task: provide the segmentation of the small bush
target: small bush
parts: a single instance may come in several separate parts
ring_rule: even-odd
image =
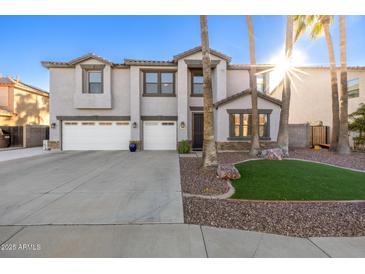
[[[181,154],[186,154],[190,152],[191,148],[189,142],[186,140],[184,140],[180,142],[178,146],[178,153]]]

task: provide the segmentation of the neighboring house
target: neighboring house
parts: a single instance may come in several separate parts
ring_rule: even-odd
[[[13,79],[10,77],[0,77],[0,126],[12,126],[35,125],[49,125],[49,112],[48,108],[49,94],[41,89],[31,86],[20,81]]]
[[[328,67],[300,67],[296,73],[297,77],[292,77],[293,82],[291,95],[289,121],[290,124],[313,123],[323,122],[323,124],[332,128],[332,97],[330,73]],[[365,67],[348,67],[348,112],[349,114],[353,112],[359,107],[360,103],[365,103]],[[270,93],[270,95],[276,98],[281,98],[282,94],[282,89],[278,88]],[[340,95],[340,72],[338,69],[338,79],[339,97]]]
[[[68,62],[41,62],[50,71],[50,117],[51,121],[50,140],[64,150],[85,150],[128,149],[129,140],[137,141],[144,150],[173,150],[181,140],[190,140],[194,149],[201,149],[203,138],[203,96],[202,55],[200,46],[172,57],[173,61],[125,60],[120,64],[113,63],[91,53]],[[230,64],[231,57],[211,49],[213,93],[215,108],[215,132],[218,148],[222,150],[248,148],[250,138],[250,125],[251,101],[249,87],[249,66],[235,65]],[[277,137],[281,105],[281,101],[260,92],[258,102],[260,117],[260,136],[264,144],[275,142]],[[258,88],[263,91],[268,80],[258,75]]]

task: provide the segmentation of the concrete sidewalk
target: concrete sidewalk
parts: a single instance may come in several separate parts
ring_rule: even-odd
[[[184,224],[144,224],[142,225],[55,225],[33,226],[0,226],[0,240],[1,246],[0,257],[313,257],[317,258],[336,257],[365,257],[365,237],[341,238],[299,238],[254,232],[226,229]]]
[[[31,157],[51,153],[50,151],[43,151],[43,147],[34,147],[32,148],[21,148],[4,150],[0,151],[0,162],[5,161],[18,159],[23,158]]]

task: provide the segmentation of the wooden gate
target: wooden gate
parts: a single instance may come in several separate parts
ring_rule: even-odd
[[[327,126],[312,126],[312,146],[319,145],[328,145],[328,137],[329,127]]]

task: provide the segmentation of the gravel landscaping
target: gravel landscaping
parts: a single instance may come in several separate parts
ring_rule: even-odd
[[[218,195],[226,193],[230,189],[225,181],[218,178],[217,177],[215,168],[209,169],[203,169],[201,157],[180,157],[180,170],[182,189],[183,193],[193,194],[200,195]],[[224,164],[235,163],[243,160],[252,158],[247,153],[235,152],[229,152],[227,153],[219,153],[219,163]]]
[[[326,236],[365,236],[365,202],[356,203],[316,202],[277,202],[251,201],[207,199],[192,197],[183,197],[185,222],[191,224],[198,224],[218,227],[239,229],[303,237]]]
[[[325,236],[365,236],[365,202],[285,202],[255,201],[224,199],[214,199],[194,197],[183,197],[185,223],[207,225],[226,228],[232,228],[302,237]],[[193,158],[180,158],[181,180],[183,192],[191,194],[215,195],[222,194],[229,190],[224,180],[217,179],[215,169],[201,170],[201,158],[195,157]],[[309,149],[295,149],[290,151],[290,158],[310,160],[354,169],[365,170],[365,153],[355,152],[348,156],[341,156],[323,149],[317,152]],[[237,163],[251,158],[247,153],[236,152],[219,153],[219,163],[224,164],[230,164]]]
[[[337,153],[330,152],[326,149],[322,149],[318,152],[310,149],[294,149],[290,151],[290,157],[293,158],[302,159],[320,162],[334,165],[344,167],[361,170],[365,170],[365,152],[354,152],[350,155],[345,156],[336,154]]]
[[[229,188],[227,184],[224,180],[218,179],[216,175],[216,168],[208,169],[203,169],[201,166],[201,158],[193,157],[195,158],[180,158],[180,170],[182,189],[183,193],[203,195],[216,195],[223,194],[228,192]]]

